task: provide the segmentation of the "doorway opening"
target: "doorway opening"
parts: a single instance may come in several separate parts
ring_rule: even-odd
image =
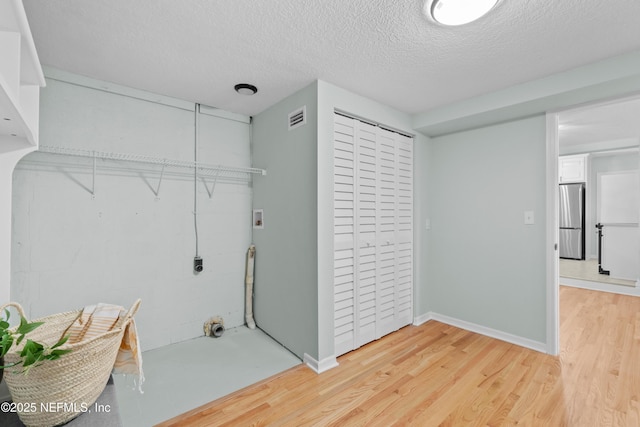
[[[548,268],[548,319],[549,354],[557,354],[559,350],[558,323],[558,288],[560,284],[601,291],[640,296],[640,120],[640,96],[635,96],[600,102],[547,114],[547,241],[550,249],[547,254]],[[584,200],[570,203],[567,189],[582,188]]]

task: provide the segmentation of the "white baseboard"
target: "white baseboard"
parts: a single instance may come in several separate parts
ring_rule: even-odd
[[[319,361],[310,356],[306,353],[304,353],[303,362],[311,369],[318,374],[322,373],[333,368],[337,367],[338,365],[337,359],[334,357],[329,357]]]
[[[413,323],[414,326],[419,326],[427,322],[432,319],[431,314],[431,312],[428,312],[428,313],[415,317]]]
[[[418,326],[431,320],[434,320],[472,332],[487,336],[493,338],[543,353],[547,353],[547,344],[532,340],[497,330],[473,323],[433,312],[428,313],[415,317],[413,324]]]
[[[607,292],[632,296],[640,296],[640,289],[637,282],[635,287],[633,287],[622,285],[609,284],[605,283],[588,281],[576,279],[561,277],[560,280],[560,285],[563,285],[591,290]]]

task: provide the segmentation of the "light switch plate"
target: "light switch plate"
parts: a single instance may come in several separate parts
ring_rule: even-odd
[[[534,223],[534,211],[525,211],[524,214],[524,224],[527,225],[533,225]]]

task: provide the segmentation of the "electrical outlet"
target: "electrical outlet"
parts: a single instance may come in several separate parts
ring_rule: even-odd
[[[194,265],[193,267],[195,272],[198,273],[203,271],[203,259],[200,257],[196,256],[195,258],[194,256]]]

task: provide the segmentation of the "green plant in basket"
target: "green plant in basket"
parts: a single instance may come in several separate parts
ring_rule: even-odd
[[[69,336],[62,337],[57,343],[52,346],[46,346],[28,338],[19,354],[20,360],[16,362],[4,365],[4,358],[14,344],[19,345],[25,338],[27,334],[44,324],[44,322],[28,322],[26,318],[21,315],[20,324],[14,331],[8,329],[10,325],[8,321],[10,317],[9,309],[4,309],[4,319],[0,320],[0,365],[0,369],[6,369],[18,365],[22,365],[22,372],[26,374],[33,367],[47,360],[54,360],[58,359],[63,355],[70,352],[71,350],[58,348],[66,342]]]

